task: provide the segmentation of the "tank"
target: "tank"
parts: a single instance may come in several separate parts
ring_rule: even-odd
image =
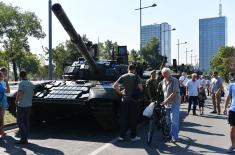
[[[92,115],[105,130],[116,126],[118,118],[118,112],[120,101],[120,97],[117,95],[112,87],[113,82],[119,78],[119,76],[127,72],[128,56],[126,46],[119,46],[118,55],[116,60],[110,60],[102,61],[97,59],[97,45],[91,45],[87,46],[82,40],[80,35],[76,31],[63,10],[60,4],[53,4],[52,10],[70,37],[77,50],[82,56],[70,65],[64,68],[63,80],[49,81],[39,81],[33,83],[36,85],[35,94],[33,98],[31,117],[34,122],[39,121],[61,117],[77,115]],[[14,115],[15,110],[14,101],[14,91],[8,95],[9,109]]]

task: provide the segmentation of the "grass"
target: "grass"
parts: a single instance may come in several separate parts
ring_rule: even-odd
[[[16,119],[12,114],[11,115],[7,109],[5,112],[5,119],[4,117],[5,121],[4,119],[4,125],[14,123],[16,123]]]

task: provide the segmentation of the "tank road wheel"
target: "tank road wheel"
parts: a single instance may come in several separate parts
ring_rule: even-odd
[[[118,130],[119,128],[119,110],[117,104],[112,102],[105,102],[100,104],[103,105],[98,107],[96,106],[92,113],[94,117],[98,123],[101,127],[103,129],[109,131]]]

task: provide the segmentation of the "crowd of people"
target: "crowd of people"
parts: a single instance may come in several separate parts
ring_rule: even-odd
[[[164,68],[160,71],[152,70],[150,77],[146,82],[146,86],[148,102],[149,103],[156,101],[163,106],[165,106],[166,112],[167,123],[170,129],[171,142],[177,142],[179,137],[179,126],[180,104],[188,103],[188,107],[187,114],[189,115],[193,104],[193,115],[198,116],[197,111],[197,106],[199,106],[200,115],[204,115],[204,106],[207,96],[211,96],[213,105],[213,110],[211,113],[219,115],[221,114],[221,96],[224,91],[223,82],[222,78],[218,76],[218,72],[213,72],[212,77],[204,76],[203,75],[199,76],[195,73],[191,74],[191,78],[188,78],[187,74],[183,72],[180,78],[178,79],[171,75],[171,70],[168,68]],[[121,99],[120,114],[120,135],[117,140],[123,141],[127,136],[128,129],[130,128],[130,141],[136,141],[142,139],[137,134],[138,106],[138,98],[136,95],[137,90],[143,93],[143,88],[140,77],[136,73],[135,65],[128,65],[128,73],[122,75],[113,85],[114,90],[115,88],[116,93],[120,95]],[[20,71],[20,78],[21,80],[18,85],[18,91],[17,91],[15,103],[17,107],[17,121],[19,128],[20,140],[16,141],[17,144],[28,144],[29,124],[29,120],[33,94],[35,86],[28,80],[26,71]],[[223,111],[224,115],[228,113],[228,121],[231,127],[230,130],[231,146],[228,150],[228,152],[235,152],[235,77],[234,72],[230,76],[230,82],[227,88],[227,94],[225,98],[225,107]],[[7,108],[7,98],[6,94],[10,92],[10,87],[8,81],[8,76],[7,69],[3,67],[0,70],[0,136],[5,138],[6,134],[3,129],[4,123],[4,115]],[[123,89],[121,89],[120,84],[121,84]]]
[[[161,102],[161,105],[164,105],[166,108],[167,118],[167,122],[171,130],[171,141],[174,142],[178,141],[179,125],[180,98],[179,83],[178,79],[172,76],[170,68],[163,68],[161,72],[156,72],[154,69],[151,73],[150,80],[149,78],[146,82],[148,98],[149,103],[155,101]],[[135,65],[129,65],[128,69],[128,73],[123,75],[115,82],[113,86],[117,93],[121,96],[122,100],[121,107],[121,112],[120,135],[118,139],[122,141],[126,138],[126,132],[130,126],[131,132],[130,139],[133,141],[140,140],[140,137],[137,136],[136,132],[137,116],[138,118],[137,109],[138,103],[137,99],[133,95],[135,89],[140,89],[138,90],[143,91],[142,85],[138,76],[135,71]],[[122,84],[123,89],[121,92],[119,85]]]
[[[178,141],[179,128],[179,124],[180,104],[188,103],[188,108],[187,113],[189,116],[191,109],[192,104],[193,106],[193,115],[198,117],[197,111],[199,111],[199,115],[204,115],[204,105],[206,100],[209,95],[212,99],[213,109],[214,110],[209,113],[214,114],[221,115],[221,97],[224,92],[224,88],[223,79],[218,76],[218,72],[213,72],[211,77],[207,76],[201,75],[200,76],[195,73],[191,74],[189,79],[187,74],[183,72],[182,73],[179,79],[176,78],[171,75],[171,70],[168,68],[163,68],[162,70],[157,72],[156,70],[152,70],[150,77],[146,82],[146,86],[148,101],[148,103],[155,101],[159,102],[165,106],[166,112],[167,123],[170,129],[171,141],[174,142]],[[131,96],[135,88],[136,75],[138,78],[137,82],[139,89],[143,90],[140,81],[139,77],[135,73],[135,67],[130,64],[128,73],[120,77],[114,84],[114,88],[118,94],[122,97],[122,104],[121,109],[122,113],[121,120],[121,133],[118,139],[122,141],[126,138],[126,132],[129,125],[131,129],[131,141],[140,140],[140,137],[137,136],[136,129],[137,117],[138,115],[136,110],[137,104],[137,100]],[[230,104],[228,120],[231,127],[230,134],[232,145],[228,150],[228,152],[235,152],[235,83],[235,75],[231,74],[230,83],[227,88],[228,93],[225,100],[225,108],[223,112],[225,114],[227,114],[227,110]],[[124,88],[122,92],[120,89],[119,84],[122,84]]]

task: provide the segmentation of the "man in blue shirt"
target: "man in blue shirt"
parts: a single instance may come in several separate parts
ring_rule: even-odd
[[[225,99],[225,105],[224,114],[227,114],[227,110],[229,103],[230,105],[229,110],[228,121],[230,125],[230,136],[232,145],[231,146],[227,151],[229,153],[235,152],[235,83],[234,81],[230,83],[227,88],[227,92],[228,92]],[[234,75],[233,80],[235,77]],[[231,100],[231,105],[230,103]]]

